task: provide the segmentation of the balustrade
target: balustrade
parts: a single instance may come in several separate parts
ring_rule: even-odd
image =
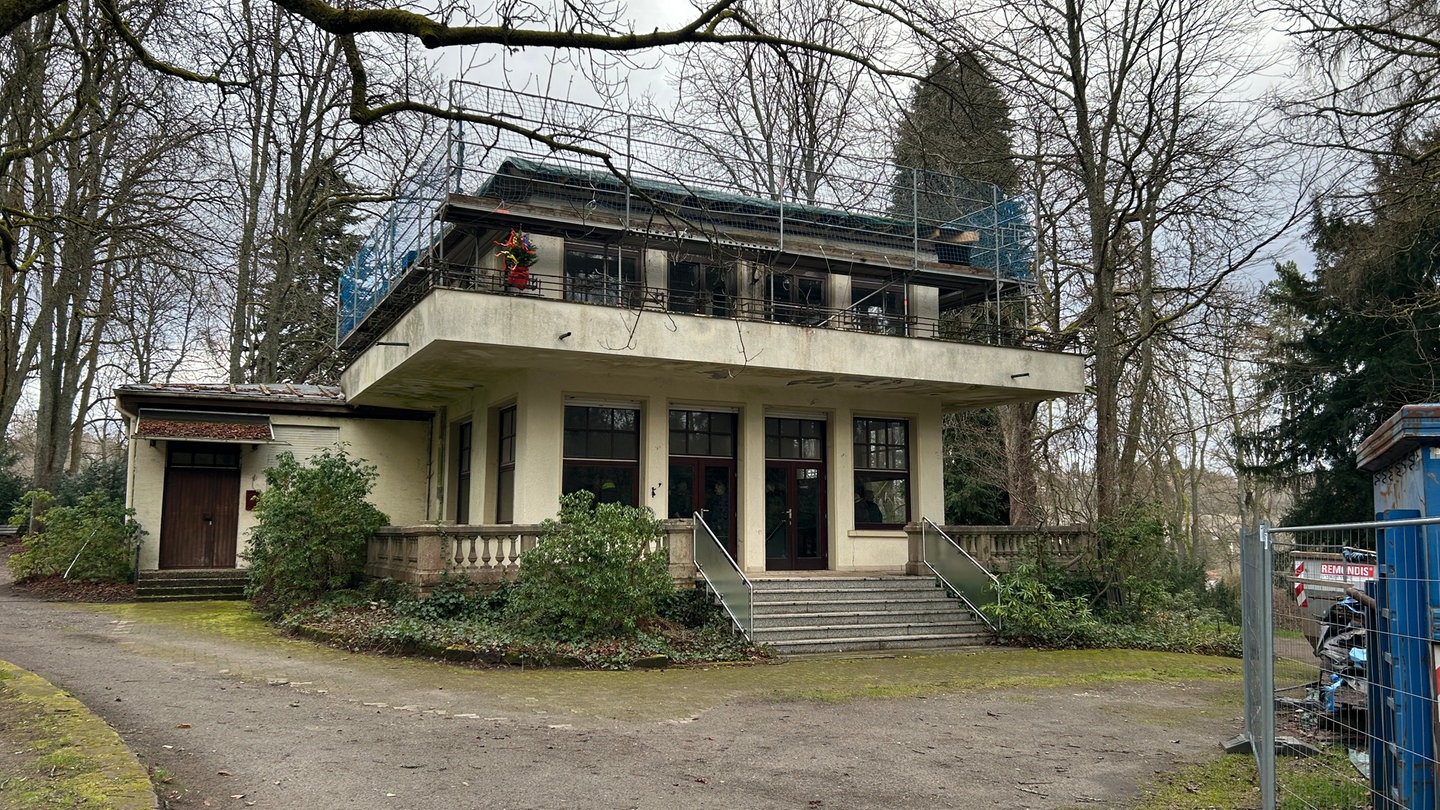
[[[462,576],[483,586],[493,586],[512,581],[518,576],[522,555],[537,543],[541,533],[540,525],[431,525],[383,528],[368,542],[365,575],[375,578],[388,578],[416,585],[424,594],[447,574]],[[663,536],[652,545],[652,553],[668,553],[671,576],[678,582],[693,581],[695,574],[692,546],[690,540],[692,522],[688,520],[664,520]]]

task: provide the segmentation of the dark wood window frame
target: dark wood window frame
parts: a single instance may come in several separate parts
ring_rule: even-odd
[[[860,277],[851,277],[851,305],[852,321],[859,330],[901,336],[907,334],[906,324],[907,314],[905,310],[907,291],[904,284]]]
[[[470,520],[470,489],[472,480],[473,460],[473,421],[468,419],[456,425],[456,481],[455,504],[455,520],[457,524],[468,524]]]
[[[564,298],[568,301],[615,306],[637,306],[643,297],[644,290],[641,281],[641,259],[639,251],[616,244],[567,240],[565,244],[564,263]]]
[[[889,417],[855,417],[853,435],[855,479],[855,524],[857,528],[901,528],[911,520],[910,419]],[[866,492],[875,495],[872,499],[865,499]]]
[[[692,256],[673,256],[668,260],[667,275],[667,289],[668,309],[673,312],[728,317],[732,312],[732,302],[735,286],[735,272],[732,266]]]
[[[812,323],[824,317],[822,312],[827,306],[829,292],[827,278],[823,273],[800,271],[777,272],[771,273],[765,280],[765,299],[769,319],[777,322],[792,323]]]
[[[237,444],[214,444],[195,442],[178,442],[170,441],[167,447],[167,465],[171,467],[196,468],[239,469],[241,465],[240,461],[241,449]]]
[[[598,405],[566,403],[564,417],[562,492],[567,493],[586,488],[595,493],[598,502],[618,502],[633,506],[639,505],[641,411],[636,405]]]
[[[496,501],[495,522],[501,524],[513,523],[515,468],[517,450],[517,410],[515,404],[499,409],[496,415],[497,442],[496,447]]]

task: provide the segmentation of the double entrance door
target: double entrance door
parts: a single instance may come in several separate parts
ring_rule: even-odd
[[[826,423],[822,420],[776,417],[766,417],[765,525],[766,570],[822,570],[828,568],[825,450]]]
[[[828,547],[826,471],[826,424],[825,420],[767,416],[765,441],[764,538],[766,570],[822,570],[828,568]],[[670,412],[670,440],[668,514],[671,518],[689,518],[697,513],[737,562],[737,513],[736,456],[737,420],[735,414],[675,409]]]
[[[698,513],[734,560],[737,555],[735,523],[736,505],[736,485],[737,417],[736,413],[672,408],[669,414],[669,431],[670,447],[668,509],[669,517],[688,519]]]
[[[670,486],[669,509],[671,518],[690,518],[697,512],[734,560],[737,553],[734,528],[735,500],[735,467],[733,461],[705,458],[683,458],[671,456],[669,476]]]

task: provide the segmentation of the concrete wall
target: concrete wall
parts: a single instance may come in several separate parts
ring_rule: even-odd
[[[427,409],[441,398],[457,396],[480,379],[465,376],[468,369],[487,374],[521,368],[548,368],[558,374],[589,370],[601,365],[621,371],[647,369],[652,373],[768,377],[771,385],[841,386],[855,390],[925,392],[954,407],[972,407],[1037,400],[1083,391],[1083,362],[1080,356],[772,323],[703,316],[638,311],[520,295],[496,295],[437,288],[429,293],[351,364],[342,377],[343,389],[354,404]],[[923,310],[934,305],[922,297],[914,304]]]
[[[430,425],[425,422],[279,414],[270,417],[277,440],[293,439],[285,444],[240,445],[241,459],[237,549],[239,566],[244,568],[249,532],[255,525],[255,513],[246,509],[246,490],[265,490],[264,470],[277,453],[288,451],[307,458],[322,442],[305,440],[310,437],[323,437],[343,445],[348,453],[378,467],[379,481],[370,500],[396,524],[414,524],[426,521],[428,466],[425,453]],[[147,570],[158,568],[164,492],[167,441],[136,439],[130,444],[128,503],[145,532],[140,551],[140,569]]]

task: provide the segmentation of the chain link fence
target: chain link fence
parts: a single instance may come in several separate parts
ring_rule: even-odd
[[[1427,537],[1433,532],[1440,538],[1440,518],[1426,518],[1324,526],[1268,527],[1242,535],[1242,602],[1244,629],[1245,732],[1256,758],[1263,809],[1394,810],[1435,806],[1436,671],[1428,613],[1440,606],[1440,599],[1425,601],[1430,593],[1440,596],[1440,582],[1426,575]]]

